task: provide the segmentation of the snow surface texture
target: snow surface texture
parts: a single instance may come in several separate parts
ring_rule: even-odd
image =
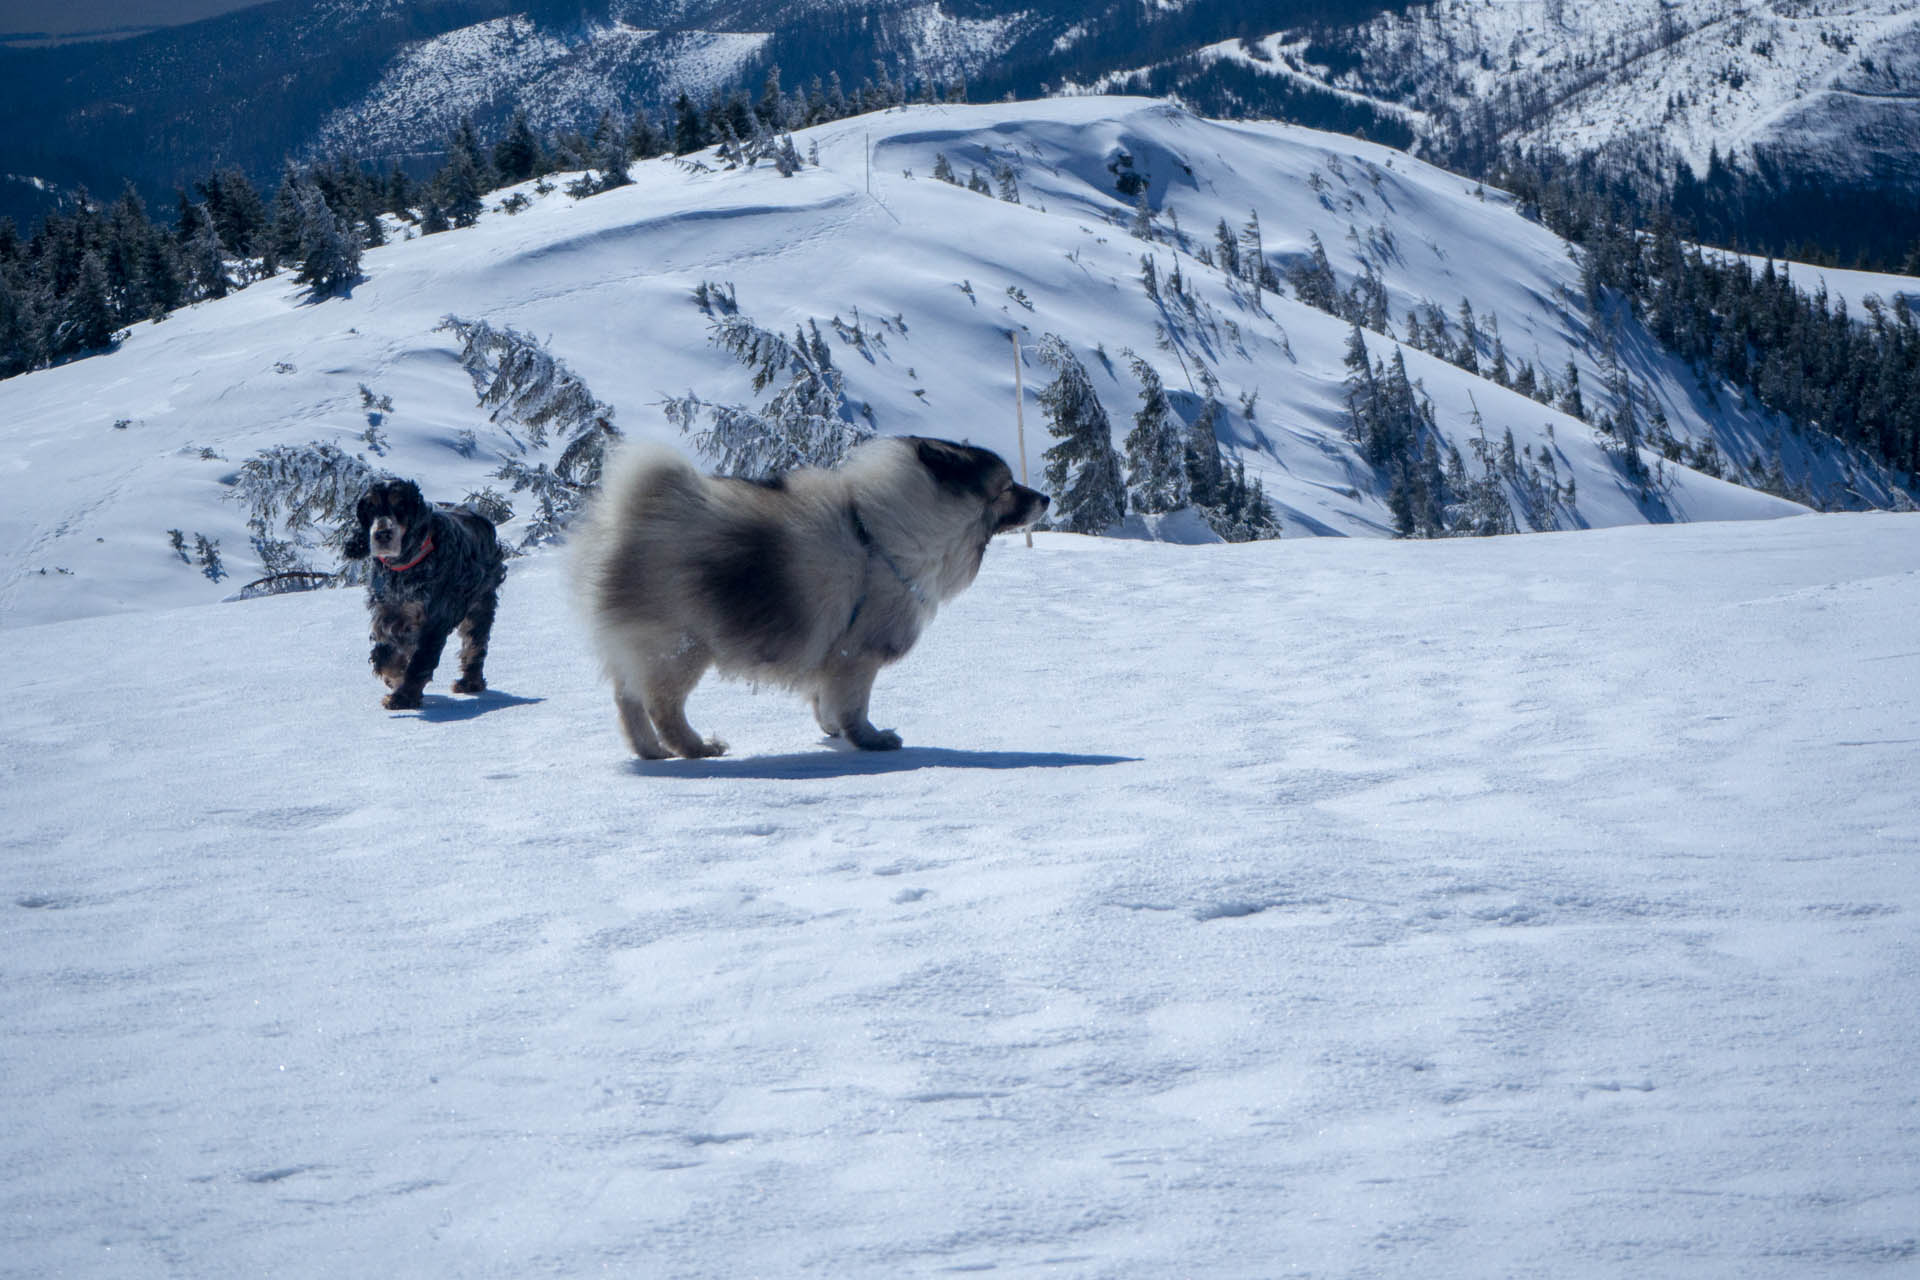
[[[115,352],[0,383],[0,627],[218,599],[263,572],[229,485],[239,466],[266,447],[325,441],[423,484],[430,498],[457,499],[491,485],[502,462],[551,462],[508,424],[488,422],[442,320],[448,313],[535,335],[615,411],[628,436],[682,442],[662,410],[669,396],[758,403],[749,372],[713,344],[692,292],[701,282],[733,283],[742,314],[780,335],[817,320],[855,403],[880,431],[973,439],[1018,463],[1011,333],[1029,354],[1043,333],[1060,333],[1086,363],[1121,440],[1139,401],[1125,352],[1150,359],[1187,420],[1197,415],[1203,368],[1220,383],[1222,445],[1265,483],[1289,536],[1388,534],[1387,484],[1346,438],[1346,323],[1285,297],[1261,296],[1194,257],[1224,220],[1236,232],[1255,210],[1275,269],[1303,260],[1317,234],[1343,287],[1371,266],[1385,283],[1396,331],[1415,306],[1454,317],[1468,300],[1485,335],[1497,326],[1507,353],[1558,379],[1572,360],[1595,413],[1606,411],[1604,352],[1610,342],[1632,377],[1641,413],[1659,403],[1680,440],[1712,440],[1737,473],[1757,474],[1778,449],[1791,481],[1820,496],[1890,505],[1892,482],[1862,456],[1800,437],[1665,356],[1635,322],[1587,305],[1568,245],[1514,211],[1506,197],[1377,145],[1278,124],[1217,123],[1144,99],[1077,98],[965,107],[918,107],[817,127],[796,140],[821,160],[784,179],[769,167],[729,172],[658,159],[633,166],[634,184],[587,200],[518,188],[532,205],[514,217],[493,209],[474,227],[370,249],[351,297],[315,302],[283,276],[133,329]],[[1662,478],[1648,491],[1628,483],[1600,436],[1581,422],[1409,347],[1405,363],[1434,403],[1439,430],[1472,465],[1480,415],[1490,446],[1511,429],[1522,457],[1577,485],[1577,499],[1542,512],[1543,525],[1564,528],[1794,514],[1797,505],[1644,456]],[[929,177],[941,153],[960,175],[1012,168],[1022,203],[1007,203]],[[1128,235],[1132,204],[1115,189],[1123,154],[1149,182],[1159,241]],[[1028,358],[1025,462],[1036,477],[1049,439],[1035,397],[1050,375]],[[168,529],[218,542],[229,579],[212,582],[168,545]],[[1186,279],[1193,306],[1149,298],[1140,281],[1143,255]],[[373,424],[362,387],[393,404]],[[1391,335],[1367,337],[1376,360],[1392,356]],[[525,499],[507,537],[517,543],[531,509]]]
[[[826,749],[797,699],[709,683],[691,710],[736,749],[717,761],[630,762],[549,553],[517,562],[505,588],[486,695],[387,715],[365,667],[361,603],[344,591],[0,631],[9,694],[0,732],[6,811],[0,893],[0,1276],[903,1276],[970,1270],[1070,1276],[1794,1277],[1907,1274],[1920,1260],[1917,806],[1920,517],[1877,514],[1429,543],[1329,539],[1197,548],[1049,535],[997,543],[978,582],[878,686],[875,713],[910,745],[885,756]]]

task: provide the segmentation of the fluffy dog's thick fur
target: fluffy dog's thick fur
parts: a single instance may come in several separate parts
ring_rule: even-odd
[[[685,719],[685,699],[710,666],[732,676],[784,685],[809,696],[820,728],[865,750],[897,749],[900,736],[874,727],[867,716],[871,686],[879,669],[906,654],[939,606],[972,583],[992,535],[1033,523],[1046,509],[1048,498],[1015,482],[1005,462],[987,450],[922,437],[876,439],[857,448],[838,470],[802,469],[760,483],[702,475],[675,453],[658,447],[631,448],[609,467],[601,496],[576,530],[575,582],[630,745],[643,758],[711,756],[725,751],[723,742],[697,734]]]
[[[477,694],[486,689],[483,667],[506,565],[493,526],[484,516],[466,508],[429,505],[411,481],[391,480],[374,484],[356,505],[357,528],[343,549],[349,559],[371,558],[367,603],[372,622],[370,664],[391,690],[382,705],[395,710],[417,708],[450,632],[459,629],[461,676],[451,687],[454,693]]]

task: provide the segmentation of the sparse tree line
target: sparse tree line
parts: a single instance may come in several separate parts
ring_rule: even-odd
[[[1584,282],[1592,299],[1616,290],[1661,343],[1695,365],[1706,387],[1723,378],[1796,424],[1856,445],[1911,476],[1920,471],[1920,323],[1903,295],[1888,305],[1871,298],[1862,317],[1820,288],[1808,293],[1793,281],[1790,269],[1768,260],[1757,269],[1745,258],[1701,248],[1665,213],[1641,214],[1616,190],[1574,171],[1551,172],[1535,167],[1517,167],[1502,178],[1549,227],[1581,247]]]
[[[1036,358],[1056,376],[1037,396],[1056,443],[1045,451],[1045,480],[1053,500],[1046,527],[1087,534],[1106,533],[1130,512],[1153,516],[1192,507],[1226,542],[1279,538],[1281,528],[1258,478],[1248,479],[1243,462],[1226,466],[1215,429],[1224,409],[1210,393],[1192,423],[1181,422],[1153,365],[1132,352],[1125,353],[1140,388],[1140,405],[1124,442],[1125,458],[1114,448],[1112,426],[1085,367],[1064,338],[1047,333],[1035,349]]]
[[[963,99],[963,84],[910,86],[879,68],[874,78],[847,92],[836,75],[788,93],[773,68],[757,100],[740,88],[697,102],[682,93],[667,120],[605,112],[590,130],[569,129],[542,136],[519,111],[490,144],[465,120],[448,141],[440,169],[422,180],[393,165],[384,173],[345,155],[304,167],[289,164],[269,193],[236,168],[223,168],[179,190],[170,222],[154,216],[130,184],[118,199],[103,204],[82,193],[71,211],[50,214],[24,237],[10,219],[0,219],[0,379],[108,349],[126,327],[285,273],[321,297],[348,290],[361,275],[361,251],[384,244],[395,222],[411,234],[435,234],[475,223],[493,191],[562,172],[583,171],[568,193],[581,198],[625,184],[632,161],[719,146],[722,163],[749,166],[763,161],[790,175],[802,165],[790,130],[907,102]],[[511,198],[501,207],[511,214],[527,204]]]

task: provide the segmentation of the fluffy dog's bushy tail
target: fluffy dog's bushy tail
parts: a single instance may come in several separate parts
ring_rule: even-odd
[[[575,605],[589,622],[599,622],[601,591],[621,544],[641,527],[688,500],[698,501],[703,477],[684,456],[667,446],[646,442],[626,444],[605,465],[599,490],[570,530],[570,567]]]

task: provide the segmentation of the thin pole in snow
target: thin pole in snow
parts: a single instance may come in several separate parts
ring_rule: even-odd
[[[1016,391],[1016,418],[1017,436],[1021,465],[1021,481],[1023,485],[1028,482],[1027,455],[1024,434],[1022,363],[1017,329],[1012,329],[1009,334],[1013,346],[1014,376]],[[1033,546],[1030,528],[1024,531],[1026,545],[1029,549]]]

